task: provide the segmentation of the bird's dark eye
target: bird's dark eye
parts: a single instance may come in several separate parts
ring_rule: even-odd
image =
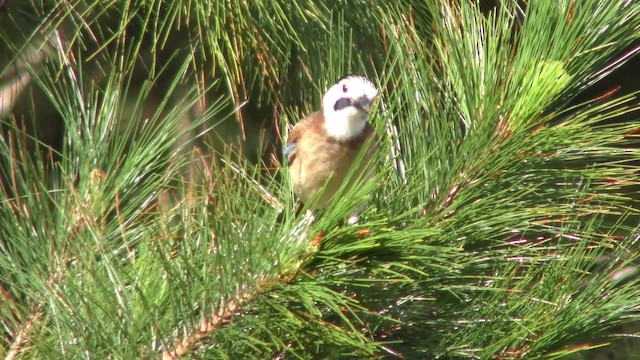
[[[352,100],[349,98],[340,98],[334,105],[334,110],[337,111],[341,110],[352,105]]]
[[[343,84],[342,89],[343,93],[346,93],[348,90],[347,86],[345,85],[347,84]]]

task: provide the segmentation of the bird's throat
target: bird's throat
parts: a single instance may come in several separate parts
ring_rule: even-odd
[[[348,141],[361,136],[366,125],[367,120],[367,116],[354,109],[351,111],[343,111],[340,113],[335,113],[330,117],[325,116],[324,127],[328,135],[337,140],[344,141]]]

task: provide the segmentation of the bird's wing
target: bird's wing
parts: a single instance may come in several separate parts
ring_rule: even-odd
[[[290,165],[293,161],[295,157],[296,143],[288,143],[284,146],[283,150],[283,154],[287,160],[287,164]]]
[[[298,147],[297,145],[300,140],[305,132],[314,130],[312,128],[317,126],[317,118],[320,112],[316,112],[306,117],[301,120],[293,127],[289,133],[286,143],[283,149],[283,153],[287,161],[288,166],[292,164],[296,157]]]
[[[288,165],[291,165],[295,159],[296,155],[297,144],[300,139],[302,135],[305,124],[304,120],[295,125],[291,130],[288,137],[285,145],[283,151],[285,157]]]

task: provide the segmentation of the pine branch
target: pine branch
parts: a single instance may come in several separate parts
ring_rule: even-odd
[[[183,340],[174,345],[171,349],[164,350],[162,358],[166,360],[179,358],[188,354],[195,345],[201,341],[212,332],[223,326],[231,320],[232,316],[236,315],[241,309],[243,303],[253,296],[249,293],[244,293],[239,289],[236,298],[228,301],[221,300],[218,309],[214,311],[211,315],[205,318],[201,322],[191,334],[187,328],[184,329]]]
[[[41,320],[44,314],[40,307],[36,307],[29,315],[23,327],[19,330],[17,334],[14,338],[12,343],[8,351],[5,356],[5,360],[12,360],[18,358],[22,352],[23,348],[28,342],[28,338],[33,329]]]
[[[391,355],[412,358],[554,358],[584,352],[629,334],[619,328],[637,323],[638,205],[636,190],[639,154],[636,122],[621,119],[638,117],[637,93],[625,95],[608,89],[584,104],[573,102],[638,52],[640,6],[630,1],[533,2],[505,1],[488,10],[474,2],[318,2],[273,0],[256,4],[240,1],[143,2],[55,2],[37,9],[38,21],[17,34],[0,31],[13,60],[0,66],[0,79],[11,69],[31,80],[2,123],[0,153],[0,298],[9,300],[0,309],[7,357],[47,358],[111,355],[118,358],[199,356],[245,358],[370,358]],[[342,191],[326,211],[297,219],[294,198],[279,159],[280,130],[320,107],[321,94],[336,78],[353,71],[368,76],[380,87],[381,97],[370,118],[382,139],[385,156],[375,163],[377,178]],[[345,214],[366,199],[370,201],[359,225],[344,226]],[[44,134],[55,116],[63,123],[58,144],[47,143]],[[50,37],[41,61],[12,66]]]

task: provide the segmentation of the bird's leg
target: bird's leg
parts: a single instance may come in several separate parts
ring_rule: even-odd
[[[350,225],[354,225],[358,223],[360,214],[362,214],[365,210],[367,206],[367,202],[365,201],[360,204],[349,216],[347,220]]]
[[[293,217],[295,219],[299,218],[304,206],[300,201],[296,201],[295,209]],[[285,217],[285,209],[282,209],[278,215],[276,219],[276,222],[280,224],[284,223]]]
[[[294,218],[297,218],[300,214],[302,211],[304,207],[304,205],[301,201],[297,201],[295,207]]]

